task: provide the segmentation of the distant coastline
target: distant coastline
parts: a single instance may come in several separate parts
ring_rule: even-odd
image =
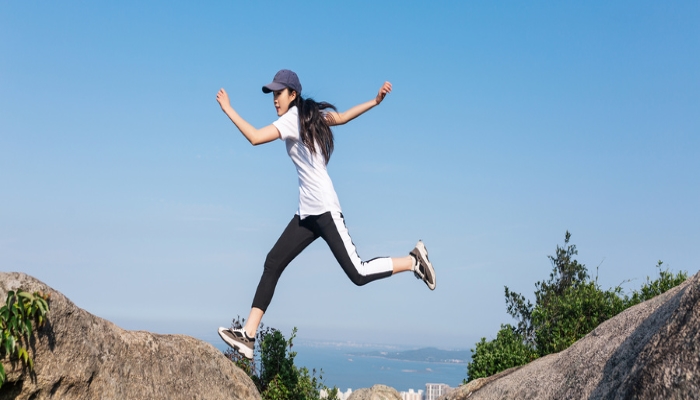
[[[335,386],[342,390],[368,388],[376,384],[385,384],[400,391],[417,390],[425,390],[426,383],[443,383],[453,387],[459,386],[467,376],[467,365],[463,355],[471,353],[467,350],[416,349],[407,346],[381,345],[348,342],[320,343],[316,341],[301,340],[293,346],[298,353],[294,364],[323,372],[323,382],[330,387]],[[445,360],[459,360],[463,362],[439,362]]]
[[[330,387],[337,387],[343,391],[350,388],[354,390],[371,387],[375,384],[382,384],[390,386],[400,391],[417,390],[425,390],[425,383],[445,383],[452,387],[458,387],[466,377],[466,364],[470,359],[464,360],[464,354],[470,355],[470,350],[442,350],[434,348],[419,349],[409,346],[361,343],[346,341],[334,341],[297,338],[294,342],[294,351],[298,353],[295,358],[295,365],[303,366],[321,373],[323,383]],[[228,348],[224,342],[216,338],[210,342],[223,351]],[[435,360],[459,360],[463,362],[440,362]],[[420,358],[416,361],[399,359],[402,358]],[[440,354],[450,354],[446,357]],[[424,356],[419,356],[423,352]]]
[[[349,352],[348,355],[354,357],[371,357],[395,360],[399,361],[422,362],[448,364],[467,364],[471,359],[471,351],[463,350],[445,350],[432,347],[419,349],[400,351],[394,351],[378,350],[367,352]]]

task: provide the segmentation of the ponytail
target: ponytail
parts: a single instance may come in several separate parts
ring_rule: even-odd
[[[311,154],[315,154],[317,150],[317,144],[327,165],[334,148],[334,140],[332,131],[327,119],[332,117],[323,112],[323,110],[330,109],[337,111],[335,106],[326,102],[317,102],[310,98],[304,99],[298,94],[292,105],[297,106],[298,110],[300,126],[300,133],[303,144],[307,147]]]

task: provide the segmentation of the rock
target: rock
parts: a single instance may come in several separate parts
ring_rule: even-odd
[[[477,379],[440,398],[444,400],[471,399],[652,399],[700,399],[700,272],[677,287],[648,301],[628,309],[602,324],[586,336],[564,351],[538,359],[525,366],[510,369],[488,378]]]
[[[383,385],[375,385],[370,388],[359,389],[351,394],[348,400],[401,400],[402,398],[398,391],[393,388]]]
[[[28,292],[42,291],[50,294],[48,324],[34,333],[29,353],[35,362],[34,371],[30,373],[17,362],[11,363],[7,358],[2,361],[8,379],[0,389],[0,399],[132,399],[261,399],[251,379],[212,345],[185,335],[163,335],[142,331],[127,331],[78,307],[63,295],[32,277],[22,273],[0,273],[0,298],[4,304],[8,290],[21,289]]]

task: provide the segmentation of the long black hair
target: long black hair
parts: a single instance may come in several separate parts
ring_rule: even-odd
[[[297,96],[289,106],[297,106],[300,124],[300,133],[303,144],[307,147],[311,154],[315,154],[317,150],[317,144],[327,164],[334,149],[334,140],[332,131],[329,122],[333,122],[331,115],[325,113],[324,110],[331,109],[337,111],[336,107],[332,104],[325,102],[317,102],[310,98],[305,99],[297,92]]]

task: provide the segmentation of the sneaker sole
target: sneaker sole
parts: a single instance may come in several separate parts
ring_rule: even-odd
[[[427,249],[422,241],[419,241],[416,247],[418,255],[422,264],[428,268],[429,274],[432,278],[432,283],[431,283],[424,279],[424,281],[430,290],[434,290],[436,286],[436,277],[434,269],[430,260],[429,262]]]
[[[254,354],[253,350],[246,346],[240,343],[233,340],[228,336],[223,333],[225,331],[229,329],[221,327],[218,329],[218,333],[222,340],[231,347],[235,349],[244,355],[248,359],[253,359],[253,354]]]

